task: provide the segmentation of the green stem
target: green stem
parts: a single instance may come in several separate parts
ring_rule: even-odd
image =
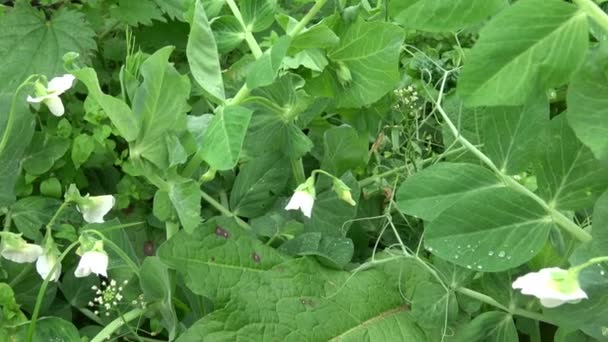
[[[165,223],[166,227],[166,239],[168,240],[179,231],[179,224],[175,222],[169,222],[169,221]]]
[[[237,93],[234,98],[232,98],[229,102],[230,105],[239,105],[242,101],[243,103],[244,99],[248,97],[251,91],[248,87],[246,83],[245,83]]]
[[[62,261],[73,248],[79,244],[79,242],[75,241],[67,247],[64,251],[59,257],[57,262],[52,268],[44,280],[41,286],[37,295],[35,306],[30,321],[26,337],[26,342],[31,342],[35,331],[35,328],[41,305],[49,282],[54,273],[56,268],[60,266]]]
[[[231,10],[236,19],[239,21],[245,34],[245,39],[251,51],[256,59],[257,59],[262,55],[262,51],[251,31],[251,28],[247,27],[247,26],[243,19],[240,11],[234,0],[225,0]]]
[[[310,10],[298,23],[288,34],[289,36],[294,37],[298,35],[315,16],[325,4],[327,0],[317,0],[315,4]]]
[[[192,158],[191,158],[182,171],[182,176],[186,178],[190,178],[201,164],[203,161],[202,149],[199,149]]]
[[[8,140],[11,135],[14,124],[14,120],[16,119],[17,115],[15,112],[16,105],[18,100],[23,102],[23,99],[18,96],[21,92],[22,88],[30,84],[30,81],[34,78],[39,76],[37,75],[31,75],[16,89],[12,98],[10,110],[8,113],[8,118],[6,121],[5,130],[1,140],[0,141],[0,155],[3,155],[6,147],[8,143]]]
[[[591,241],[591,235],[583,229],[571,221],[554,208],[548,205],[544,200],[508,175],[504,174],[487,156],[460,134],[460,132],[452,122],[447,114],[441,105],[441,102],[448,73],[445,73],[443,79],[438,99],[435,104],[437,110],[441,115],[445,123],[446,123],[456,139],[472,153],[476,156],[498,176],[502,179],[505,184],[511,188],[536,201],[540,205],[550,214],[556,224],[571,234],[577,239],[582,242],[587,242]]]
[[[577,274],[584,269],[590,266],[600,263],[608,261],[608,256],[603,256],[601,257],[597,257],[589,259],[588,261],[582,264],[572,267],[569,271]]]
[[[608,15],[598,6],[594,2],[590,0],[574,0],[574,4],[575,2],[583,12],[584,12],[595,22],[608,34]]]
[[[10,230],[12,215],[11,211],[10,210],[5,214],[5,218],[3,227],[3,231],[6,232],[10,231]]]
[[[491,297],[479,292],[466,288],[456,288],[455,291],[472,298],[500,309],[514,315],[520,316],[528,318],[539,321],[542,321],[550,324],[555,325],[555,322],[538,313],[516,308],[510,309],[500,303]]]
[[[133,320],[138,318],[145,313],[144,309],[140,308],[136,308],[126,313],[120,317],[115,319],[111,322],[94,337],[90,342],[102,342],[108,340],[114,332],[123,326]]]
[[[302,160],[301,158],[297,159],[291,159],[292,173],[293,171],[294,178],[297,184],[301,184],[305,182],[306,178]]]
[[[229,217],[233,217],[240,226],[248,230],[251,230],[251,226],[249,224],[238,217],[211,196],[202,190],[201,189],[201,194],[203,199],[223,215]]]
[[[64,209],[68,206],[70,202],[66,201],[64,201],[54,214],[46,226],[46,231],[47,235],[50,235],[51,233],[52,226],[59,217],[59,216]]]
[[[10,280],[9,285],[10,286],[14,288],[14,286],[20,282],[29,272],[32,268],[33,265],[32,264],[28,264],[23,267],[23,268],[17,275]]]

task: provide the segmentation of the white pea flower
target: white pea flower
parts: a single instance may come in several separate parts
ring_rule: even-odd
[[[36,85],[36,97],[28,96],[26,100],[30,103],[44,103],[49,109],[54,116],[62,116],[65,111],[63,104],[59,96],[72,87],[75,77],[70,74],[65,74],[62,76],[56,77],[50,80],[46,88],[39,84]]]
[[[93,273],[107,277],[107,269],[109,261],[108,256],[104,251],[91,250],[83,253],[74,274],[77,277],[85,277]]]
[[[315,197],[314,176],[311,176],[303,183],[298,186],[295,191],[290,200],[285,208],[287,210],[299,210],[306,216],[310,218],[312,213]]]
[[[571,272],[570,271],[555,267],[542,269],[538,272],[531,272],[516,279],[511,286],[515,289],[521,289],[522,294],[528,295],[532,295],[540,299],[541,304],[545,307],[552,308],[559,306],[565,303],[578,303],[580,300],[588,298],[586,293],[581,289],[578,280],[578,272]]]
[[[40,256],[36,262],[36,269],[42,279],[46,279],[48,275],[52,272],[50,279],[50,281],[58,281],[61,274],[61,263],[59,262],[58,253],[55,248],[49,248]]]
[[[43,254],[43,250],[41,246],[34,244],[27,243],[21,236],[22,235],[8,232],[1,232],[0,236],[2,236],[2,242],[0,245],[0,255],[8,260],[18,263],[31,263],[37,260],[39,256]]]
[[[115,203],[115,198],[111,195],[100,196],[84,197],[77,205],[77,210],[82,213],[84,220],[89,223],[103,223],[104,221],[103,217],[112,209]]]

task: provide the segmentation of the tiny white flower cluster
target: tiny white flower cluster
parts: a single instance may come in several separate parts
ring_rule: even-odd
[[[394,90],[394,94],[395,94],[397,98],[397,102],[393,106],[393,110],[398,111],[409,110],[413,115],[423,110],[423,106],[420,102],[420,98],[418,93],[416,89],[411,85],[407,86],[407,87]]]
[[[95,295],[97,295],[93,300],[88,303],[88,306],[92,308],[98,307],[94,312],[95,315],[99,316],[99,309],[102,309],[105,316],[110,316],[112,309],[116,309],[118,305],[123,304],[124,295],[122,294],[124,286],[128,285],[128,280],[124,280],[120,285],[113,279],[108,282],[102,280],[103,289],[96,286],[92,286],[91,290],[95,291]]]

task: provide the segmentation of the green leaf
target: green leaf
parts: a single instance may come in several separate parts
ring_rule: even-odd
[[[416,285],[412,299],[412,315],[418,324],[429,329],[434,328],[442,328],[446,321],[449,322],[455,319],[458,313],[458,304],[455,296],[453,292],[447,290],[440,285],[429,281],[422,281]]]
[[[259,216],[265,213],[276,199],[276,197],[284,188],[289,178],[291,171],[291,165],[288,159],[279,154],[274,153],[258,157],[250,161],[241,168],[234,182],[230,196],[230,208],[235,215],[251,218]]]
[[[15,201],[15,184],[20,173],[21,159],[33,135],[35,124],[34,118],[29,109],[27,102],[23,100],[30,91],[29,87],[25,87],[16,91],[14,95],[4,94],[0,93],[0,207],[8,206]]]
[[[246,27],[252,32],[259,32],[268,28],[274,21],[274,17],[277,11],[277,7],[276,0],[239,0],[239,7]]]
[[[245,33],[244,33],[240,23],[235,17],[226,15],[227,16],[221,16],[213,20],[211,27],[217,44],[217,48],[220,53],[227,53],[238,47],[245,39]]]
[[[403,213],[431,221],[436,218],[449,207],[458,202],[465,196],[469,195],[474,196],[489,189],[497,189],[505,186],[492,172],[485,168],[471,164],[459,163],[445,163],[438,163],[412,175],[405,180],[397,191],[397,206]]]
[[[81,133],[74,138],[73,143],[71,155],[71,159],[74,164],[75,168],[77,169],[88,160],[90,156],[93,152],[95,148],[95,139],[91,136],[85,133]]]
[[[463,342],[474,341],[516,342],[519,341],[518,333],[511,314],[495,311],[491,311],[489,312],[485,312],[476,317],[461,330],[457,332],[455,340]]]
[[[279,70],[286,55],[292,39],[288,36],[282,36],[267,50],[263,54],[263,55],[252,64],[247,74],[247,79],[246,83],[248,88],[251,89],[267,86],[273,83],[277,76]]]
[[[534,0],[517,1],[518,2],[501,12],[481,30],[479,40],[473,48],[458,82],[458,92],[468,106],[523,105],[532,94],[565,84],[582,63],[588,46],[588,27],[586,15],[574,5],[560,1]]]
[[[207,92],[219,100],[225,100],[225,95],[220,62],[216,42],[204,9],[202,1],[196,1],[194,16],[192,20],[191,27],[186,50],[189,64],[194,78],[201,87]]]
[[[425,229],[425,240],[427,249],[436,255],[455,264],[480,271],[491,272],[503,271],[522,264],[534,257],[543,246],[553,225],[552,219],[541,205],[529,197],[509,188],[489,188],[484,190],[473,192],[461,198],[432,221]]]
[[[184,275],[185,283],[194,293],[208,297],[220,306],[234,296],[245,284],[258,282],[261,272],[269,269],[281,263],[285,259],[273,249],[243,233],[238,225],[231,218],[215,218],[206,222],[190,234],[181,231],[160,247],[158,254],[162,261]]]
[[[134,141],[138,136],[140,129],[140,124],[135,115],[126,103],[119,99],[103,93],[100,87],[96,71],[90,67],[70,71],[76,78],[85,84],[89,92],[89,96],[93,98],[99,105],[110,119],[119,132],[122,137],[129,142]]]
[[[608,120],[608,76],[605,71],[608,64],[608,45],[604,44],[589,53],[586,63],[574,76],[568,88],[567,100],[568,104],[568,110],[567,114],[568,121],[579,139],[593,152],[596,158],[602,161],[608,160]]]
[[[138,26],[139,24],[146,25],[153,25],[152,20],[161,21],[165,21],[161,11],[156,5],[155,1],[149,0],[139,0],[135,1],[129,0],[118,0],[118,6],[110,9],[110,13],[113,17],[131,26]]]
[[[184,13],[188,8],[190,0],[154,0],[154,1],[158,7],[172,19],[176,20],[175,19],[183,21],[184,19]]]
[[[39,233],[40,228],[47,224],[61,204],[61,201],[51,198],[34,196],[21,199],[14,204],[11,208],[11,218],[19,231],[26,237],[33,240],[37,240],[42,238],[40,231]]]
[[[395,21],[408,28],[432,32],[442,32],[455,31],[483,21],[508,5],[507,0],[454,0],[450,1],[436,0],[403,0],[390,2],[389,9],[390,13],[395,13],[393,16]]]
[[[375,102],[387,93],[392,90],[399,80],[399,57],[404,37],[404,31],[396,25],[382,22],[367,22],[359,20],[350,27],[340,38],[340,44],[328,53],[329,59],[335,63],[344,65],[349,70],[353,80],[344,87],[337,85],[335,99],[338,107],[361,107]]]
[[[559,209],[570,210],[582,209],[591,206],[595,201],[608,187],[608,170],[600,165],[588,148],[578,141],[575,134],[568,125],[565,115],[561,115],[553,119],[547,132],[541,139],[542,148],[535,164],[535,171],[540,194],[551,205]]]
[[[133,157],[142,156],[151,161],[161,169],[167,168],[169,164],[168,148],[158,142],[159,138],[168,133],[177,133],[186,129],[186,114],[189,109],[188,100],[190,93],[190,84],[187,77],[179,74],[172,64],[167,61],[173,50],[173,47],[166,47],[159,50],[152,55],[141,65],[140,72],[144,80],[135,95],[133,102],[133,112],[141,121],[141,130],[136,145],[130,150]]]
[[[174,341],[178,325],[178,320],[172,302],[172,296],[175,291],[167,266],[162,263],[158,257],[146,257],[140,269],[141,278],[140,279],[140,285],[147,302],[160,302],[161,304],[159,309],[162,323],[169,333],[169,340]]]
[[[341,126],[328,129],[324,134],[324,152],[321,167],[325,170],[337,176],[340,176],[349,170],[353,170],[366,165],[368,157],[368,140],[366,136],[361,137],[354,128],[347,126]]]
[[[297,69],[301,66],[316,72],[322,72],[329,63],[324,53],[321,49],[308,49],[298,53],[292,57],[286,56],[283,63],[286,68],[293,69]]]
[[[24,170],[31,175],[40,175],[50,170],[56,161],[60,159],[67,151],[70,145],[70,141],[67,139],[62,137],[52,136],[41,133],[34,133],[33,138],[22,160]]]
[[[168,183],[170,187],[168,193],[170,199],[177,213],[184,230],[191,234],[198,227],[201,221],[200,213],[201,207],[201,192],[198,183],[192,180],[179,179]]]
[[[39,319],[38,319],[32,340],[33,341],[80,341],[80,335],[77,329],[72,323],[57,317],[44,317]],[[29,324],[22,324],[17,327],[14,335],[8,339],[12,341],[25,341],[26,339]]]
[[[65,8],[48,13],[53,13],[50,20],[46,19],[44,13],[31,7],[28,2],[21,1],[0,20],[0,59],[2,63],[0,70],[0,93],[13,90],[30,75],[35,74],[45,75],[49,78],[64,73],[62,56],[67,52],[76,52],[86,58],[92,50],[96,50],[96,44],[94,40],[95,33],[86,21],[82,13]]]
[[[217,170],[228,170],[233,168],[237,163],[240,157],[243,144],[249,123],[251,119],[252,111],[246,108],[238,106],[228,106],[219,109],[211,121],[203,136],[203,145],[200,150],[205,161],[213,168]]]
[[[354,245],[351,239],[338,237],[324,236],[318,232],[299,234],[297,237],[284,243],[278,250],[292,256],[298,255],[301,256],[317,256],[319,261],[323,264],[336,269],[342,269],[345,265],[351,261],[354,251]]]

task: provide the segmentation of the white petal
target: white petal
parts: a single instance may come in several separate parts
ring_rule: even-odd
[[[28,95],[27,100],[27,102],[32,103],[39,103],[47,99],[48,98],[54,96],[52,95],[48,95],[37,97],[33,97]]]
[[[40,246],[33,244],[28,243],[23,247],[18,249],[12,248],[4,248],[1,253],[2,256],[7,259],[17,263],[31,263],[36,261],[43,252],[43,250]]]
[[[540,299],[541,304],[546,307],[550,308],[558,306],[564,303],[574,303],[587,298],[586,294],[580,287],[574,288],[571,292],[565,293],[560,291],[558,285],[551,275],[554,273],[564,273],[565,277],[568,271],[558,268],[546,268],[536,272],[532,272],[518,278],[515,281],[511,286],[515,289],[521,289],[521,293],[527,295],[532,295]]]
[[[61,272],[61,264],[57,262],[56,256],[47,254],[42,254],[38,259],[36,263],[36,268],[42,279],[46,279],[49,273],[53,270],[53,274],[50,279],[50,281],[56,281],[59,279]],[[57,264],[55,270],[52,269]]]
[[[57,116],[59,117],[63,115],[65,111],[63,104],[61,100],[58,96],[52,96],[48,97],[43,101],[47,106],[53,115]]]
[[[47,89],[48,93],[52,93],[55,95],[59,95],[71,88],[76,77],[70,74],[65,74],[65,75],[53,78],[48,84]]]
[[[307,192],[303,191],[295,191],[293,195],[285,208],[287,210],[301,210],[304,215],[310,218],[312,213],[312,209],[314,204],[314,197]]]
[[[93,273],[107,277],[108,257],[105,253],[97,251],[88,251],[83,254],[75,271],[75,277],[83,277],[87,276],[91,273]]]
[[[553,308],[561,305],[565,303],[566,303],[566,301],[558,299],[546,298],[540,298],[540,302],[542,306],[549,308]]]
[[[78,209],[82,214],[85,221],[89,223],[103,223],[104,221],[103,217],[112,209],[115,203],[114,197],[110,195],[106,195],[104,196],[94,196],[88,198],[89,203],[83,205],[79,205]]]

